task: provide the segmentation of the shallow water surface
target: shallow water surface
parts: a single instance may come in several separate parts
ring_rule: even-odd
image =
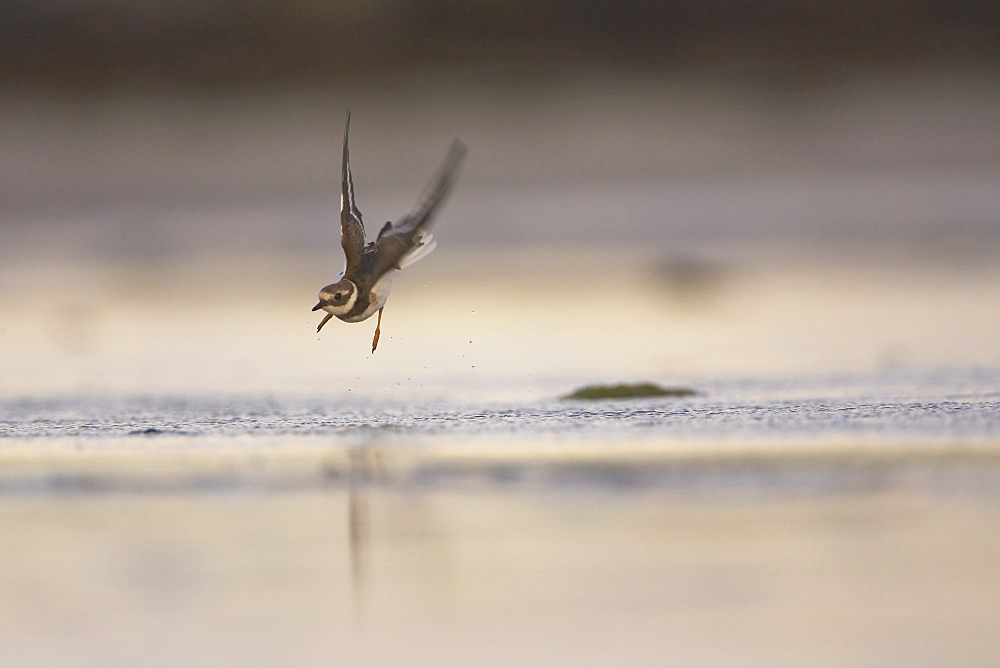
[[[323,665],[351,663],[486,664],[569,662],[594,666],[621,660],[645,664],[758,662],[788,665],[838,665],[886,660],[910,664],[988,663],[997,651],[1000,538],[995,500],[873,492],[841,496],[691,501],[657,495],[503,489],[410,488],[390,486],[337,487],[277,493],[113,493],[2,499],[0,657],[5,664],[62,665],[134,664]]]
[[[441,392],[442,399],[405,402],[338,396],[120,395],[6,399],[0,429],[0,661],[11,664],[92,665],[109,663],[262,665],[575,663],[580,665],[757,662],[781,665],[838,665],[889,660],[906,664],[987,663],[1000,649],[1000,447],[997,373],[980,371],[898,372],[705,382],[696,398],[599,402],[482,402]]]

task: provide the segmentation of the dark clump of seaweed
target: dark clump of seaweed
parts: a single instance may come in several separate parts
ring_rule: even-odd
[[[656,384],[648,383],[605,385],[591,385],[582,387],[560,398],[564,400],[596,400],[657,397],[688,397],[698,395],[695,390],[685,387],[663,387]]]

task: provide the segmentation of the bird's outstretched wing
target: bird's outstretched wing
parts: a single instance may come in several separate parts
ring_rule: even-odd
[[[387,224],[382,228],[374,245],[371,256],[377,264],[373,269],[374,276],[379,276],[393,269],[398,269],[408,261],[415,261],[417,254],[421,257],[432,249],[434,244],[426,230],[432,221],[434,215],[454,184],[458,168],[466,152],[464,144],[457,139],[452,142],[441,166],[425,189],[419,201],[412,211],[397,222]]]
[[[362,219],[362,214],[355,204],[353,179],[350,167],[348,141],[350,118],[350,112],[348,112],[344,136],[342,166],[341,219],[340,227],[341,231],[341,242],[346,258],[346,272],[360,265],[362,252],[365,244],[365,231]]]

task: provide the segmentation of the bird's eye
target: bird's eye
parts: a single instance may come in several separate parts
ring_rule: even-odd
[[[342,293],[338,292],[336,294],[335,292],[334,299],[336,301],[340,301],[342,298]]]

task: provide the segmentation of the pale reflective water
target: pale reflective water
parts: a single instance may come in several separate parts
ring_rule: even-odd
[[[572,663],[598,666],[609,662],[725,664],[749,661],[788,665],[839,665],[887,660],[911,664],[988,663],[997,652],[998,599],[997,464],[993,459],[989,494],[945,493],[882,484],[832,491],[813,485],[791,492],[757,463],[738,467],[757,481],[755,493],[688,494],[671,484],[650,487],[581,482],[483,483],[412,485],[383,472],[360,480],[276,489],[263,485],[115,489],[101,486],[40,495],[5,492],[0,503],[3,601],[0,658],[12,665],[201,664],[251,665]],[[243,480],[268,476],[271,464],[260,460],[234,466]],[[163,481],[140,459],[123,475]]]
[[[0,592],[0,659],[9,664],[104,665],[109,663],[265,665],[638,663],[828,665],[880,662],[987,664],[997,652],[1000,611],[1000,415],[995,372],[979,372],[894,373],[706,383],[693,399],[565,404],[552,398],[510,405],[457,399],[408,404],[346,398],[179,396],[62,397],[3,400],[0,428]]]

